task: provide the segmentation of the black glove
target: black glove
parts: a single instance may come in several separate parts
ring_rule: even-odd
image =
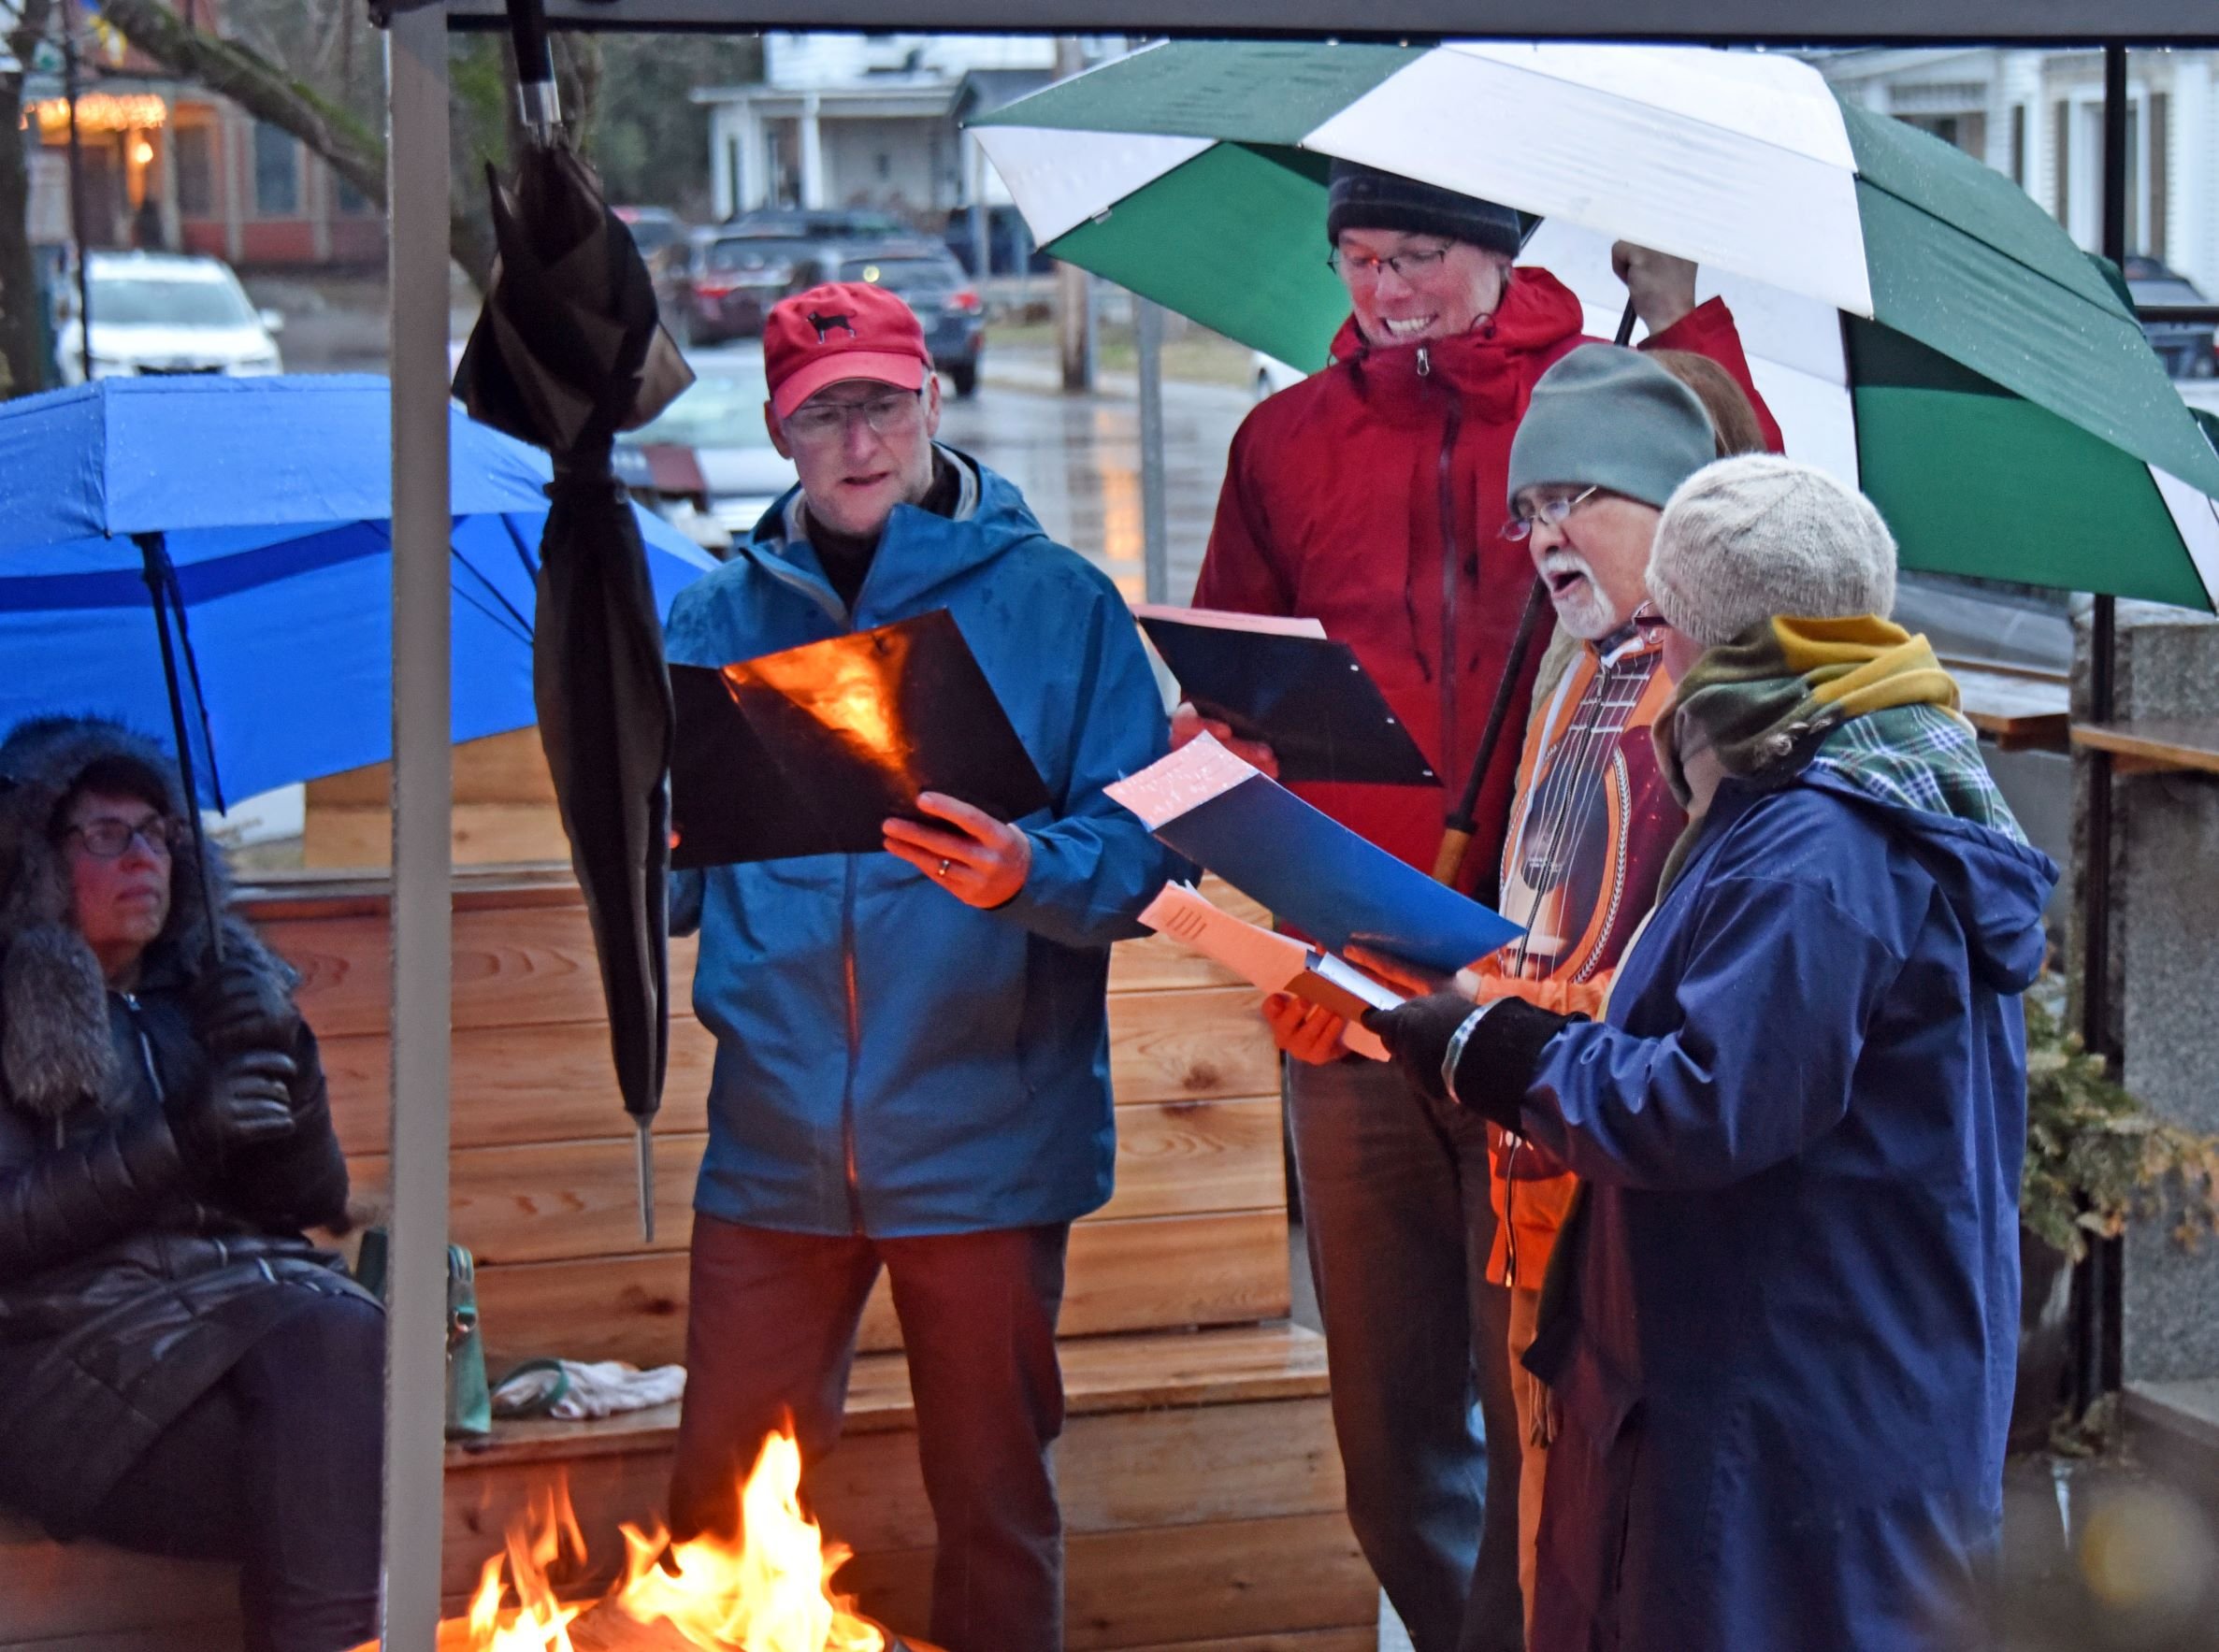
[[[268,961],[258,954],[229,950],[222,962],[198,983],[195,995],[195,1018],[208,1047],[220,1054],[253,1049],[290,1053],[299,1033],[300,1015]]]
[[[239,1150],[290,1136],[295,1126],[290,1087],[296,1073],[292,1058],[270,1050],[246,1050],[220,1064],[204,1097],[182,1110],[171,1120],[172,1131],[190,1165],[205,1176],[220,1171],[225,1158]]]
[[[1513,997],[1496,1001],[1467,1037],[1453,1073],[1455,1101],[1510,1130],[1520,1129],[1520,1107],[1545,1048],[1566,1025],[1588,1017],[1560,1015]],[[1378,1035],[1410,1083],[1436,1101],[1449,1099],[1443,1085],[1442,1069],[1452,1036],[1477,1006],[1455,994],[1438,994],[1365,1014],[1365,1026]]]
[[[1366,1013],[1362,1024],[1383,1041],[1394,1063],[1413,1088],[1434,1101],[1447,1100],[1440,1071],[1453,1032],[1478,1008],[1471,999],[1453,992],[1440,992],[1410,999],[1390,1010],[1374,1010]]]

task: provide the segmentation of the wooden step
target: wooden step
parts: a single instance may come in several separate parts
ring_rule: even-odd
[[[1069,1413],[1057,1460],[1069,1551],[1073,1648],[1149,1645],[1258,1632],[1304,1632],[1371,1623],[1377,1591],[1342,1517],[1342,1481],[1332,1429],[1321,1338],[1286,1323],[1215,1330],[1069,1340],[1059,1344]],[[615,1564],[618,1522],[651,1523],[661,1510],[679,1417],[674,1404],[598,1423],[504,1423],[489,1444],[450,1448],[443,1587],[457,1607],[509,1526],[558,1473],[566,1482],[591,1552]],[[928,1603],[933,1524],[915,1458],[914,1412],[904,1362],[894,1354],[857,1360],[842,1446],[812,1470],[810,1492],[826,1534],[862,1556],[839,1581],[887,1621],[921,1627]]]
[[[1068,1340],[1059,1344],[1069,1411],[1057,1465],[1070,1548],[1071,1645],[1074,1651],[1127,1646],[1165,1652],[1352,1652],[1375,1615],[1376,1591],[1341,1516],[1342,1484],[1328,1405],[1322,1339],[1285,1323],[1219,1329]],[[503,1422],[490,1444],[449,1448],[442,1585],[451,1610],[458,1610],[508,1527],[557,1475],[566,1481],[592,1553],[613,1565],[622,1554],[618,1522],[653,1523],[663,1507],[678,1419],[675,1404],[594,1423]],[[98,1544],[52,1545],[32,1530],[0,1521],[0,1647],[217,1652],[237,1645],[231,1570],[130,1556]],[[812,1493],[826,1533],[862,1554],[840,1581],[887,1620],[919,1627],[928,1609],[932,1520],[915,1459],[914,1405],[900,1355],[861,1356],[850,1389],[846,1439],[813,1473]]]
[[[1071,1235],[1061,1323],[1065,1335],[1086,1337],[1180,1327],[1242,1324],[1285,1316],[1290,1311],[1287,1216],[1283,1204],[1254,1211],[1078,1223]],[[622,1358],[644,1366],[683,1360],[687,1297],[687,1256],[682,1252],[650,1252],[483,1268],[477,1276],[478,1300],[487,1345],[496,1360],[555,1354],[580,1359]],[[901,1339],[883,1276],[866,1310],[860,1345],[869,1352],[896,1348]]]
[[[1068,1417],[1123,1411],[1320,1398],[1328,1393],[1323,1338],[1304,1327],[1281,1321],[1235,1328],[1101,1337],[1066,1337],[1058,1343]],[[668,1448],[674,1443],[679,1407],[675,1402],[603,1419],[576,1422],[539,1419],[503,1420],[490,1441],[448,1446],[449,1472]],[[859,1355],[849,1384],[845,1428],[850,1434],[915,1429],[915,1415],[905,1360],[897,1353]]]

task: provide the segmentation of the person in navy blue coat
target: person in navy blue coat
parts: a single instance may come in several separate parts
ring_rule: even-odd
[[[1530,1369],[1548,1385],[1563,1424],[1546,1484],[1533,1652],[1890,1652],[1977,1645],[1982,1576],[1996,1552],[2019,1297],[2016,1208],[2025,1128],[2024,1038],[2020,998],[2045,957],[2041,913],[2057,869],[2026,842],[1985,772],[1951,682],[1925,643],[1891,625],[1895,547],[1870,503],[1810,467],[1756,455],[1711,465],[1681,485],[1661,522],[1649,577],[1679,691],[1657,729],[1660,759],[1691,816],[1648,923],[1626,951],[1603,1019],[1566,1018],[1510,998],[1478,1008],[1448,992],[1374,1018],[1411,1081],[1526,1134],[1589,1185],[1551,1269]]]

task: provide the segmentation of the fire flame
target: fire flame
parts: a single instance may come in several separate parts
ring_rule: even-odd
[[[818,1529],[799,1509],[800,1454],[792,1435],[782,1431],[769,1436],[742,1492],[742,1535],[737,1544],[706,1536],[673,1545],[670,1568],[656,1564],[664,1539],[624,1529],[629,1553],[626,1580],[613,1596],[615,1606],[642,1624],[665,1620],[693,1645],[710,1652],[882,1652],[886,1643],[877,1628],[851,1614],[829,1587],[830,1577],[851,1556],[843,1544],[823,1545]]]
[[[582,1563],[587,1550],[564,1487],[537,1495],[527,1516],[508,1532],[504,1551],[487,1559],[468,1613],[466,1652],[575,1652],[568,1625],[587,1611],[618,1613],[643,1626],[665,1624],[687,1644],[707,1652],[886,1652],[886,1637],[829,1589],[830,1577],[851,1556],[845,1545],[823,1544],[818,1528],[800,1509],[800,1453],[790,1431],[770,1434],[742,1488],[742,1532],[737,1541],[707,1536],[668,1545],[664,1530],[622,1527],[628,1555],[623,1577],[599,1602],[563,1605],[550,1581],[549,1569],[566,1555]]]

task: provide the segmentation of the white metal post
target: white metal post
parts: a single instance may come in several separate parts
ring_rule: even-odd
[[[382,1644],[387,1652],[433,1652],[439,1621],[443,1489],[450,1049],[451,906],[450,516],[448,376],[450,161],[447,16],[443,4],[398,13],[388,29],[388,130],[393,492],[393,833],[389,1325],[384,1493]]]
[[[1161,370],[1161,349],[1164,328],[1164,311],[1154,302],[1134,293],[1131,296],[1135,326],[1138,381],[1140,458],[1146,601],[1160,604],[1171,601],[1167,522],[1164,426]]]

